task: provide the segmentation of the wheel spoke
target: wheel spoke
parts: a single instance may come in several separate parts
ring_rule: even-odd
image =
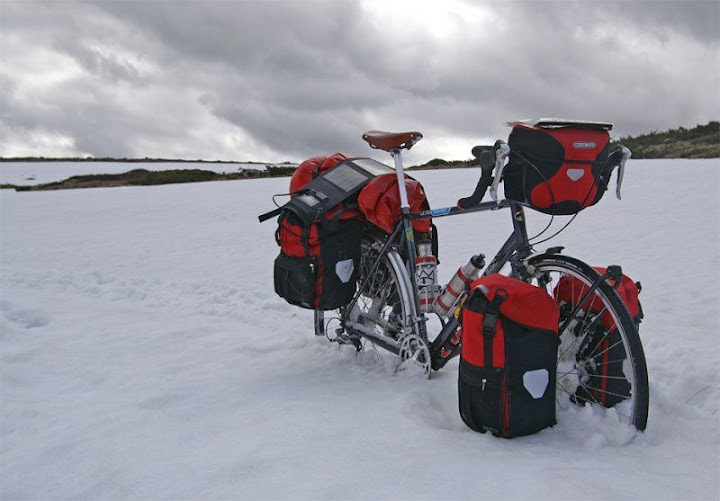
[[[613,392],[612,392],[591,386],[587,385],[582,385],[582,387],[587,389],[594,390],[601,393],[605,394],[619,397],[623,399],[627,399],[632,398],[630,394],[626,395],[620,394]]]

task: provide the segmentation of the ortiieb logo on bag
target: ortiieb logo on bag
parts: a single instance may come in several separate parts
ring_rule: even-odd
[[[595,149],[596,147],[596,142],[588,141],[579,141],[573,143],[573,148],[576,149]]]
[[[567,176],[573,181],[576,181],[583,177],[585,173],[585,169],[568,169],[566,172]]]
[[[350,279],[353,273],[354,269],[354,262],[351,258],[350,259],[337,262],[335,267],[337,276],[339,277],[342,283],[347,283]]]
[[[539,369],[537,370],[528,371],[523,374],[523,385],[534,399],[538,399],[543,396],[547,388],[549,381],[549,372],[545,369]]]

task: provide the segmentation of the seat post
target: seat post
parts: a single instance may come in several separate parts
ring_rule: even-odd
[[[397,178],[398,180],[398,187],[400,195],[401,207],[403,210],[403,212],[409,211],[409,206],[405,181],[404,172],[401,154],[401,150],[397,149],[394,149],[390,152],[394,160]]]

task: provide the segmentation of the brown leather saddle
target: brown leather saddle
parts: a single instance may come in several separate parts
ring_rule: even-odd
[[[393,150],[402,149],[409,149],[423,137],[422,133],[416,131],[396,133],[372,130],[363,134],[363,139],[369,143],[371,147],[389,152]]]

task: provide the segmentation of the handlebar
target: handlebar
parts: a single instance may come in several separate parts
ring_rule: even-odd
[[[621,200],[621,187],[624,175],[626,161],[632,156],[632,153],[627,147],[620,145],[619,150],[622,154],[622,159],[620,160],[619,167],[617,182],[616,187],[616,196],[618,200]]]
[[[505,161],[510,151],[509,147],[504,141],[498,140],[492,148],[477,146],[472,149],[472,153],[479,161],[482,173],[477,185],[472,195],[459,200],[457,204],[461,209],[468,209],[477,205],[481,202],[490,186],[491,195],[495,201],[499,203],[497,196],[497,187],[502,175]],[[493,169],[496,175],[493,178]]]
[[[481,202],[489,187],[491,196],[499,205],[500,201],[497,195],[497,188],[502,178],[505,162],[510,152],[509,146],[503,140],[498,140],[492,148],[477,146],[472,149],[472,153],[479,161],[482,172],[481,177],[472,195],[459,200],[457,205],[462,209],[468,209],[477,205]],[[621,188],[624,176],[626,162],[633,155],[627,147],[620,145],[609,156],[607,162],[612,165],[612,169],[619,166],[616,188],[616,197],[621,201]],[[622,156],[618,159],[613,157]],[[493,169],[496,174],[492,175]]]

